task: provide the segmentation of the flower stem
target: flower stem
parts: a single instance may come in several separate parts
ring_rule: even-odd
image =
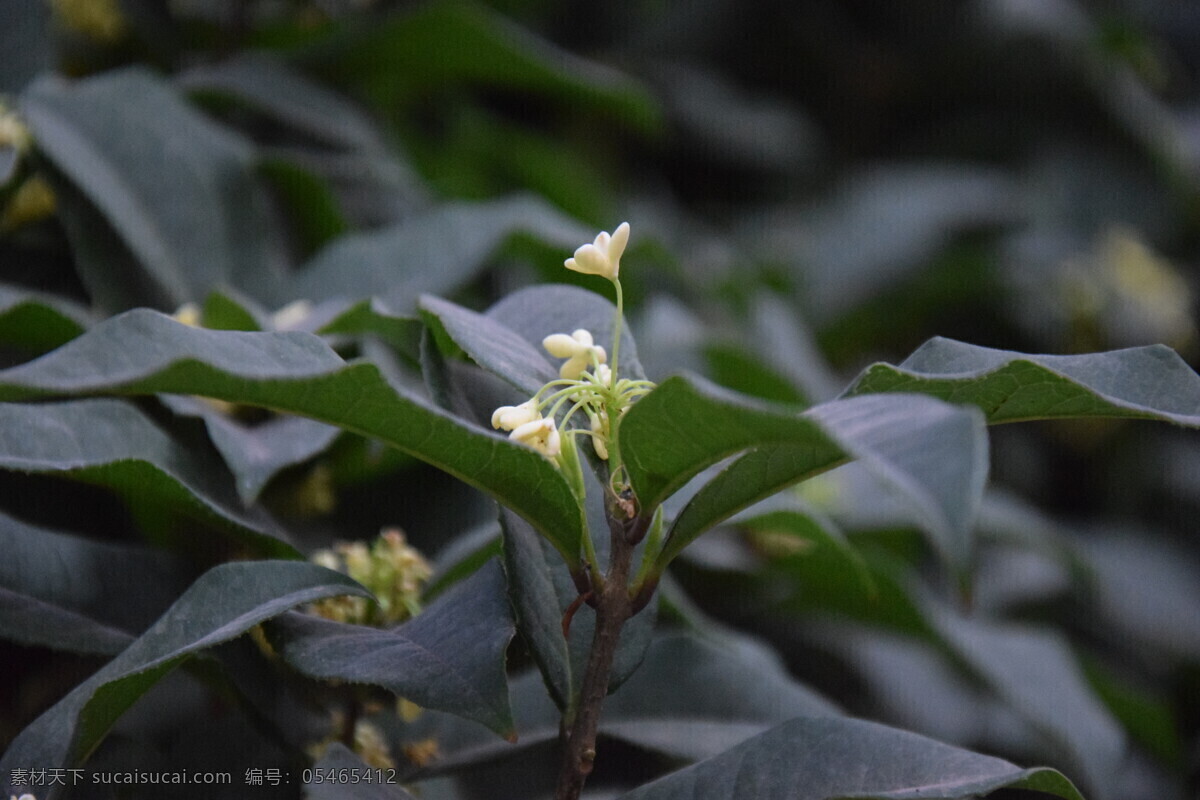
[[[632,615],[628,584],[633,558],[634,542],[641,538],[650,522],[646,517],[627,518],[614,497],[609,496],[606,508],[611,537],[611,547],[609,569],[602,589],[593,596],[596,618],[592,643],[577,704],[572,718],[564,722],[561,740],[563,756],[555,792],[555,800],[577,800],[596,760],[596,738],[602,704],[607,694],[611,671],[623,626]]]
[[[619,279],[612,279],[615,290],[616,307],[612,326],[613,332],[611,373],[614,384],[617,379],[619,362],[619,355],[623,323],[623,290]]]

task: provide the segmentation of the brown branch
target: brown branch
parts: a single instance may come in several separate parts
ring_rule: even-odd
[[[642,517],[627,519],[620,504],[610,502],[608,510],[611,544],[609,570],[602,588],[593,594],[596,617],[595,629],[574,719],[565,721],[562,737],[562,759],[554,800],[577,800],[596,760],[596,738],[602,704],[607,694],[611,670],[623,625],[633,615],[628,586],[635,542],[649,525],[649,519]]]

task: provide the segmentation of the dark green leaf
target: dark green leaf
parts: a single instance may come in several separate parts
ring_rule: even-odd
[[[277,157],[268,157],[260,161],[260,170],[269,181],[277,197],[284,205],[301,253],[304,258],[347,232],[349,226],[340,209],[336,198],[327,184],[321,177],[290,161]]]
[[[579,594],[568,572],[550,550],[544,538],[537,536],[530,526],[502,508],[503,553],[510,597],[516,615],[518,627],[543,675],[547,689],[556,704],[565,709],[580,689],[584,669],[591,645],[595,618],[591,608],[585,605],[580,608],[572,621],[569,641],[562,636],[563,613]],[[614,691],[638,669],[650,640],[656,618],[656,609],[653,602],[625,624],[610,676],[610,691]],[[602,568],[607,562],[608,540],[601,536],[595,543]]]
[[[763,732],[770,726],[798,716],[834,716],[841,713],[836,706],[792,678],[776,653],[751,638],[724,633],[709,640],[685,634],[669,634],[653,642],[642,666],[605,704],[600,731],[610,736],[681,759],[696,760],[713,756],[749,737]]]
[[[547,383],[558,378],[557,372],[540,350],[516,332],[487,316],[477,313],[436,297],[425,295],[421,300],[421,309],[443,328],[447,335],[480,366],[503,378],[530,397]]]
[[[1193,556],[1175,545],[1165,543],[1135,529],[1124,534],[1108,531],[1091,530],[1072,545],[1080,554],[1089,573],[1087,596],[1110,636],[1126,646],[1141,650],[1146,646],[1159,656],[1200,663],[1200,620],[1193,611],[1200,606],[1200,567]]]
[[[253,174],[253,154],[246,143],[184,104],[170,86],[142,69],[128,69],[109,73],[72,84],[48,79],[38,82],[24,94],[21,106],[42,152],[95,206],[139,263],[143,277],[152,288],[151,301],[175,303],[201,299],[210,288],[265,269],[264,232],[268,227]],[[85,281],[97,297],[112,293],[102,284],[111,278],[99,266],[83,275]]]
[[[0,284],[0,345],[10,346],[34,355],[39,355],[66,343],[83,332],[90,323],[86,310],[67,300],[9,285]]]
[[[824,800],[828,798],[964,800],[1006,787],[1037,790],[1069,800],[1083,799],[1064,776],[1047,768],[1022,769],[1006,761],[953,747],[911,733],[860,720],[841,718],[800,718],[785,723],[708,760],[679,771],[621,796],[623,800],[699,800],[703,798],[787,798],[791,800]]]
[[[1015,734],[1027,741],[1037,739],[1004,704],[963,674],[947,656],[924,641],[882,630],[875,626],[838,622],[806,628],[806,634],[815,637],[820,647],[828,649],[845,660],[864,685],[882,721],[949,743],[973,746],[1001,752],[1018,745],[1013,740]]]
[[[199,398],[175,395],[162,395],[162,401],[178,415],[199,417],[204,420],[210,439],[235,477],[237,491],[243,503],[249,505],[255,502],[267,483],[284,469],[300,464],[326,451],[333,443],[340,431],[336,427],[307,418],[287,415],[276,416],[254,425],[243,424],[226,412]]]
[[[510,596],[518,627],[545,680],[546,687],[557,706],[565,710],[577,691],[580,678],[576,675],[568,642],[562,635],[562,615],[578,593],[569,576],[556,559],[548,558],[544,541],[532,528],[514,515],[502,509],[503,552]]]
[[[202,327],[219,330],[259,331],[270,328],[266,312],[252,301],[227,288],[218,291],[210,292],[204,301],[201,311]]]
[[[182,566],[167,554],[127,545],[97,542],[31,525],[0,513],[0,551],[6,555],[0,562],[0,636],[20,643],[89,654],[112,655],[122,650],[165,609],[187,584]],[[137,581],[129,581],[129,575],[137,575]]]
[[[284,660],[309,677],[377,685],[427,708],[455,714],[480,722],[502,736],[515,738],[505,675],[505,651],[515,631],[508,604],[503,573],[497,562],[490,562],[469,578],[454,586],[411,621],[387,630],[345,624],[299,614],[284,615],[271,625],[272,639]]]
[[[859,553],[832,522],[790,497],[781,494],[756,505],[735,516],[731,522],[762,535],[774,537],[774,541],[759,542],[759,549],[772,559],[772,563],[804,584],[814,571],[852,575],[855,579],[846,589],[872,596],[875,589],[870,572]]]
[[[832,553],[827,550],[818,550],[815,559],[795,558],[786,560],[779,565],[782,572],[794,581],[792,595],[776,602],[782,610],[822,619],[841,616],[927,640],[937,638],[924,610],[914,595],[911,585],[911,566],[890,552],[856,537],[855,546],[862,556],[863,561],[821,557]],[[862,561],[867,566],[870,591],[864,591],[861,584]]]
[[[350,303],[335,301],[321,304],[315,308],[310,319],[313,331],[324,336],[352,336],[357,337],[372,336],[404,352],[414,350],[423,329],[419,321],[414,317],[395,313],[379,300],[371,299]]]
[[[647,128],[657,122],[657,108],[644,88],[623,74],[601,64],[587,61],[563,50],[483,6],[472,3],[441,3],[422,6],[406,13],[397,14],[321,54],[321,64],[343,80],[352,80],[363,87],[382,108],[391,108],[415,88],[462,83],[487,85],[519,92],[542,94],[560,98],[576,114],[581,104],[619,116]]]
[[[422,293],[446,293],[468,281],[482,268],[493,252],[515,233],[527,233],[565,248],[573,248],[589,238],[588,232],[540,200],[527,196],[515,196],[484,203],[448,203],[382,230],[344,235],[319,252],[296,276],[280,300],[342,297],[354,300],[375,296],[402,313],[414,310]]]
[[[0,373],[0,399],[110,392],[126,394],[162,393],[197,394],[299,414],[378,439],[426,461],[487,492],[530,520],[570,563],[577,561],[582,528],[577,503],[566,481],[546,459],[531,450],[452,417],[391,385],[371,363],[347,364],[317,337],[303,333],[252,333],[196,329],[154,312],[138,309],[102,323],[69,344],[37,360]]]
[[[933,395],[950,402],[978,405],[991,423],[1070,417],[1119,417],[1165,420],[1192,427],[1200,426],[1200,379],[1172,349],[1160,345],[1073,356],[1031,355],[976,346],[937,337],[925,343],[899,366],[876,364],[867,369],[847,391],[847,395],[887,392],[913,392]]]
[[[48,769],[74,767],[87,758],[126,709],[183,660],[197,652],[232,639],[261,622],[295,606],[329,596],[348,594],[369,596],[363,588],[342,574],[302,562],[265,561],[222,564],[199,578],[160,619],[126,649],[26,728],[0,760],[0,772],[6,785],[5,792],[27,788],[40,793],[41,787],[11,786],[12,769],[35,764]]]
[[[124,498],[155,536],[171,536],[180,519],[194,519],[224,531],[259,553],[271,556],[294,557],[298,551],[283,538],[284,532],[263,516],[253,517],[236,507],[236,501],[199,454],[172,439],[132,405],[116,399],[91,399],[51,404],[0,403],[0,468],[24,472],[51,474],[108,487]]]
[[[462,533],[436,552],[433,557],[434,569],[423,593],[426,598],[436,596],[446,589],[473,573],[493,557],[502,557],[501,544],[501,531],[498,521],[492,520]]]
[[[929,620],[959,657],[987,682],[1021,716],[1046,735],[1075,765],[1093,793],[1103,796],[1107,788],[1113,786],[1126,748],[1123,731],[1089,686],[1066,642],[1056,632],[1012,624],[1002,624],[960,617],[949,612],[930,608]]]
[[[244,52],[222,62],[194,67],[178,75],[177,82],[187,91],[222,95],[235,99],[323,143],[334,147],[375,149],[382,148],[382,142],[372,123],[363,112],[344,97],[313,82],[281,61],[261,53]]]
[[[950,563],[961,570],[970,558],[971,526],[987,474],[987,438],[979,415],[911,396],[889,402],[861,402],[869,398],[832,401],[798,414],[765,405],[677,376],[662,383],[629,411],[620,428],[622,447],[635,491],[644,507],[656,506],[702,469],[742,450],[760,448],[738,459],[701,489],[675,520],[661,563],[665,563],[704,531],[731,514],[795,482],[856,457],[915,509],[925,530]]]
[[[673,632],[655,639],[647,650],[642,668],[606,700],[599,730],[604,735],[677,758],[692,760],[710,757],[774,725],[797,716],[832,716],[841,713],[831,703],[790,677],[776,654],[751,638],[724,632],[708,637]],[[513,748],[457,720],[442,718],[418,725],[410,734],[415,740],[433,734],[442,745],[443,759],[437,763],[437,771],[451,771],[466,764],[510,754]],[[536,672],[523,674],[513,682],[511,693],[518,725],[518,746],[528,746],[557,738],[561,712],[548,700],[540,677]]]
[[[871,164],[850,172],[825,202],[812,206],[801,204],[785,208],[756,230],[754,246],[764,257],[804,266],[795,277],[803,286],[806,304],[819,324],[834,319],[922,270],[946,247],[955,233],[979,227],[997,225],[1013,216],[1013,184],[1008,175],[997,169],[963,163],[929,161],[924,163]]]
[[[749,313],[753,328],[751,341],[756,352],[791,382],[811,404],[827,401],[836,397],[842,385],[825,361],[811,333],[805,326],[796,309],[774,295],[764,294],[756,299]]]

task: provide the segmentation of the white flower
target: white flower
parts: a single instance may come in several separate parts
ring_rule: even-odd
[[[603,363],[601,363],[595,371],[594,374],[599,383],[606,385],[612,385],[612,371],[610,367]]]
[[[491,421],[493,428],[512,431],[525,424],[539,420],[541,416],[535,401],[531,399],[517,406],[503,406],[495,410],[492,416]]]
[[[630,228],[628,222],[622,222],[611,235],[603,231],[598,234],[593,243],[583,245],[576,250],[573,257],[566,260],[563,265],[571,270],[585,274],[602,276],[615,281],[619,274],[619,262],[628,242]]]
[[[603,460],[607,460],[609,455],[607,445],[607,416],[602,410],[599,414],[591,418],[592,444],[597,456]]]
[[[553,334],[543,339],[543,346],[553,357],[569,359],[560,367],[560,377],[570,380],[578,380],[581,374],[593,366],[593,354],[597,363],[602,364],[608,359],[603,346],[594,345],[591,333],[584,329],[578,329],[570,335],[562,334]]]
[[[521,425],[510,433],[510,439],[530,447],[536,450],[548,458],[555,458],[561,451],[561,437],[553,418],[541,418]]]

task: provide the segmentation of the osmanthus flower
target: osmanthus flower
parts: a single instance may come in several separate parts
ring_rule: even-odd
[[[531,399],[517,406],[503,406],[496,409],[493,413],[491,420],[493,428],[512,431],[524,424],[540,419],[541,415],[535,399]]]
[[[613,281],[618,280],[620,259],[627,245],[631,229],[627,222],[622,222],[611,235],[604,231],[600,232],[592,243],[582,245],[575,252],[573,257],[566,260],[563,265],[571,270],[585,274],[601,276]]]
[[[603,460],[607,460],[609,455],[606,443],[609,435],[609,425],[607,413],[602,410],[590,416],[590,429],[593,447],[598,457]]]
[[[540,388],[530,400],[517,406],[502,406],[493,413],[492,426],[510,431],[510,439],[531,447],[553,461],[573,483],[576,493],[582,496],[584,489],[575,447],[576,436],[589,437],[596,457],[609,463],[610,480],[619,481],[624,472],[620,457],[618,422],[630,405],[654,387],[650,381],[620,377],[618,364],[623,316],[623,296],[619,275],[620,259],[628,242],[631,226],[623,222],[612,234],[601,232],[592,243],[581,246],[565,264],[568,269],[607,278],[614,286],[616,298],[612,328],[611,363],[604,347],[596,344],[590,331],[580,328],[570,334],[556,333],[544,338],[542,343],[549,355],[566,360],[560,365],[559,377]],[[577,413],[587,418],[586,424],[570,424]]]
[[[548,336],[543,340],[543,347],[554,357],[568,359],[560,367],[560,377],[569,380],[578,380],[583,373],[604,364],[608,358],[603,346],[594,345],[593,335],[585,329],[577,329],[570,335],[559,333]]]
[[[510,433],[510,439],[530,447],[547,457],[552,459],[558,456],[562,449],[561,435],[553,418],[541,418],[521,425]]]

